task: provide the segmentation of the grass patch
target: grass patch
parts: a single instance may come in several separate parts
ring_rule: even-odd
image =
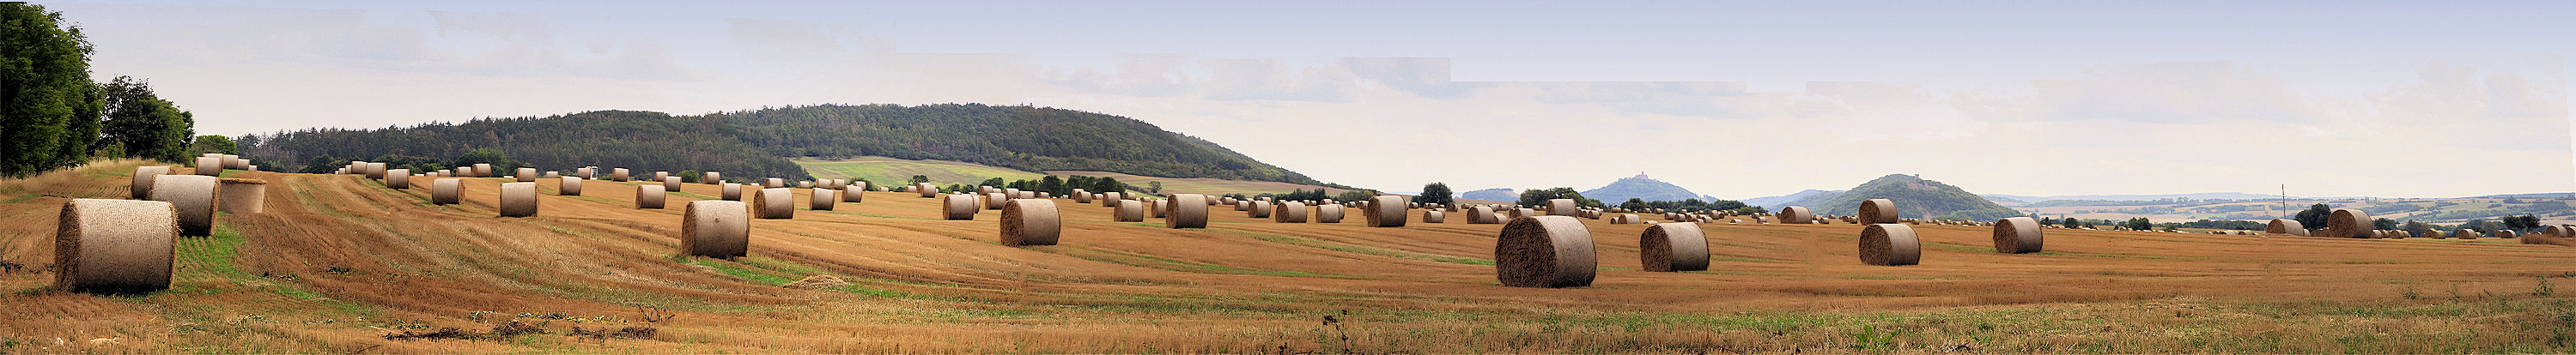
[[[1489,266],[1494,265],[1494,261],[1489,259],[1466,258],[1406,251],[1336,242],[1265,233],[1234,230],[1214,230],[1222,233],[1242,235],[1261,241],[1358,254],[1468,265],[1480,265]]]

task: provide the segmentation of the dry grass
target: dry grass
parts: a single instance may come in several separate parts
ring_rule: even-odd
[[[2506,240],[2375,240],[2050,230],[2047,253],[1994,254],[1990,227],[1915,225],[1931,264],[1873,268],[1854,261],[1855,225],[1703,225],[1712,251],[1710,272],[1645,273],[1633,257],[1602,258],[1592,286],[1566,290],[1498,286],[1490,259],[1500,225],[1451,223],[1376,229],[1356,224],[1276,224],[1226,212],[1211,216],[1206,230],[1112,222],[1107,207],[1062,205],[1064,245],[1013,248],[997,244],[997,222],[939,220],[939,199],[887,198],[784,220],[756,221],[749,256],[729,260],[672,256],[681,210],[633,210],[627,196],[541,196],[548,213],[528,218],[492,218],[493,194],[468,194],[460,205],[428,205],[423,190],[388,190],[351,176],[235,173],[271,181],[269,214],[221,216],[214,237],[182,238],[173,288],[147,296],[94,296],[46,290],[52,275],[26,270],[0,275],[0,353],[110,352],[367,353],[1023,353],[1258,352],[1573,353],[1887,352],[2562,353],[2575,351],[2576,299],[2541,285],[2568,283],[2571,249]],[[50,263],[50,220],[65,198],[40,196],[0,207],[0,259],[37,268]],[[539,330],[494,340],[384,340],[384,335],[451,328],[482,330],[513,320]],[[122,193],[122,176],[56,182],[37,194]],[[1597,236],[1638,236],[1646,226],[1581,220]],[[1636,238],[1596,238],[1601,254],[1638,253]],[[813,291],[780,286],[822,274],[851,284]],[[690,201],[715,197],[718,186],[691,184],[668,198]],[[649,338],[602,336],[631,327],[655,328]],[[496,191],[496,179],[468,179],[469,191]],[[658,323],[640,305],[670,310]]]

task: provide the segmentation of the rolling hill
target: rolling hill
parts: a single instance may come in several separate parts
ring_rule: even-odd
[[[1897,202],[1900,218],[1968,220],[1986,221],[2025,214],[2002,206],[1956,187],[1935,181],[1921,179],[1912,175],[1890,174],[1837,194],[1813,194],[1806,198],[1781,204],[1781,206],[1806,206],[1818,213],[1845,215],[1856,214],[1859,202],[1870,199],[1891,199]],[[1766,206],[1776,210],[1779,206]]]
[[[1468,191],[1459,194],[1456,198],[1461,199],[1491,201],[1504,201],[1506,202],[1518,200],[1518,193],[1514,190],[1506,188],[1491,188]]]
[[[1632,177],[1622,178],[1602,187],[1579,192],[1585,197],[1599,200],[1609,204],[1616,204],[1633,198],[1645,201],[1680,201],[1691,199],[1715,200],[1676,185],[1653,179],[1641,174]]]
[[[1264,181],[1251,181],[1208,178],[1178,178],[1147,176],[1112,172],[1068,170],[1059,170],[1040,173],[962,162],[930,160],[908,160],[880,157],[860,157],[851,159],[835,160],[800,158],[791,160],[819,178],[861,179],[882,183],[909,181],[910,176],[921,175],[938,182],[973,183],[996,177],[1008,180],[1038,179],[1048,175],[1105,177],[1114,178],[1139,190],[1151,189],[1159,181],[1163,193],[1242,194],[1284,193],[1293,190],[1325,189],[1327,193],[1339,193],[1350,190],[1322,186]]]

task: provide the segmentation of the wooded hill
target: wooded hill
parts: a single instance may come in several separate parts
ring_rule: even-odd
[[[1900,217],[1906,218],[1986,221],[2023,215],[2023,213],[1999,205],[1951,185],[1902,174],[1891,174],[1872,180],[1841,193],[1815,194],[1799,200],[1781,204],[1781,206],[1807,206],[1818,213],[1842,215],[1857,214],[1857,207],[1863,200],[1884,198],[1896,201]]]
[[[316,129],[263,135],[242,141],[244,155],[273,170],[327,172],[349,160],[389,162],[430,170],[465,163],[467,153],[479,149],[498,150],[512,162],[554,171],[582,166],[621,167],[646,171],[717,170],[731,177],[810,178],[804,170],[784,157],[846,158],[860,156],[949,160],[1034,171],[1053,170],[1105,171],[1148,176],[1226,179],[1321,184],[1303,175],[1263,163],[1207,141],[1172,132],[1130,118],[1064,109],[973,104],[916,105],[829,105],[774,108],[689,116],[637,111],[600,111],[543,117],[479,119],[459,124],[441,123],[364,130]]]

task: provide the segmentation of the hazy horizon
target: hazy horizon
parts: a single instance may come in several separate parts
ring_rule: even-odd
[[[2568,122],[2564,16],[2576,5],[2552,2],[2404,3],[2287,2],[2017,3],[1804,2],[1787,4],[1688,2],[1542,3],[764,3],[700,6],[690,3],[568,2],[355,3],[143,1],[44,3],[81,27],[98,49],[92,70],[99,79],[135,75],[196,116],[200,134],[238,135],[315,127],[368,128],[617,109],[693,114],[784,105],[966,102],[1057,107],[1131,117],[1210,141],[1322,181],[1403,192],[1437,180],[1462,191],[1486,188],[1595,187],[1640,171],[1705,195],[1739,199],[1846,188],[1886,174],[1916,174],[1981,193],[2034,196],[2230,192],[2268,194],[2289,183],[2291,196],[2451,197],[2576,191],[2576,126]]]

